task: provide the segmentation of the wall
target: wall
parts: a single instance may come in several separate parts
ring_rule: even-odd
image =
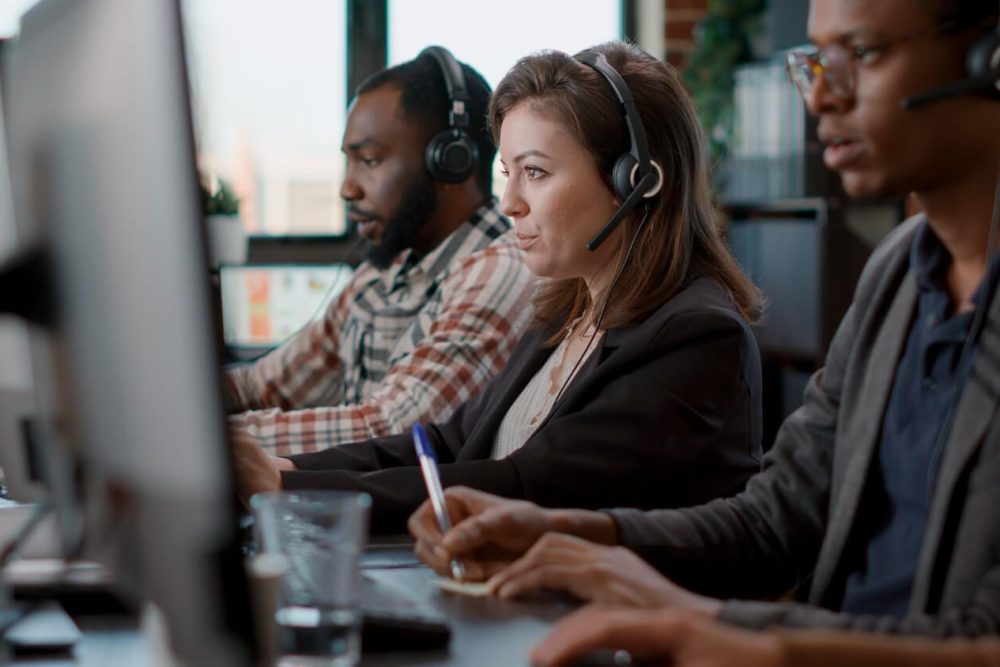
[[[694,32],[698,23],[707,10],[709,0],[664,0],[664,19],[665,60],[670,63],[679,67],[683,65],[687,56],[695,48]]]

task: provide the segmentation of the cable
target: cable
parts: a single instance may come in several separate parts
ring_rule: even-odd
[[[985,290],[976,306],[973,319],[963,345],[956,367],[956,376],[961,377],[967,370],[971,375],[971,368],[966,369],[967,364],[971,364],[971,351],[985,322],[988,305],[991,301],[994,290]],[[933,496],[937,468],[943,453],[944,442],[950,432],[955,410],[962,394],[960,386],[950,401],[950,405],[937,435],[931,452],[932,460],[928,470],[926,481],[929,493],[928,498]],[[990,264],[1000,225],[1000,164],[998,169],[990,227],[987,239],[984,262],[984,280],[989,280]],[[963,385],[969,379],[965,376],[962,380]]]
[[[594,333],[588,341],[587,345],[574,364],[570,372],[563,381],[548,413],[535,430],[536,432],[542,428],[560,405],[565,390],[571,382],[583,360],[587,358],[593,343],[598,337],[605,313],[615,287],[618,283],[630,258],[636,243],[648,219],[649,207],[645,206],[643,216],[627,249],[625,257],[621,263],[615,276],[605,295],[603,303],[594,327]]]
[[[1000,224],[1000,169],[998,169],[990,228],[988,233],[984,263],[984,270],[988,273],[991,259],[996,243],[998,231]],[[976,313],[970,329],[970,336],[966,339],[959,362],[960,367],[971,347],[971,343],[974,337],[978,336],[979,330],[984,323],[987,307],[980,308],[977,303]],[[983,305],[989,301],[984,293],[982,300]]]
[[[297,331],[286,338],[287,340],[297,335],[310,323],[317,319],[321,313],[325,310],[337,284],[334,281],[329,287],[314,311],[302,326]],[[345,260],[351,256],[360,246],[364,239],[358,235],[345,252],[342,252],[339,258],[330,264],[332,265],[342,265],[346,263]]]
[[[226,366],[240,366],[252,364],[266,356],[279,347],[298,335],[318,318],[323,311],[329,306],[329,301],[332,297],[334,290],[338,285],[338,281],[333,281],[324,294],[318,305],[312,313],[297,330],[287,336],[279,343],[262,351],[258,354],[248,358],[237,360]],[[340,254],[338,258],[330,263],[331,266],[346,264],[346,260],[358,249],[364,239],[357,235],[348,248]]]

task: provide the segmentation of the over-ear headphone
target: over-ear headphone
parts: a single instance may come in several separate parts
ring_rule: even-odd
[[[926,92],[903,99],[900,105],[905,109],[912,109],[925,104],[968,92],[980,92],[1000,102],[1000,23],[997,29],[986,34],[971,46],[966,57],[966,77],[962,79]]]
[[[650,158],[645,131],[628,86],[620,75],[608,62],[604,55],[592,52],[584,52],[576,56],[579,61],[595,69],[609,82],[620,103],[630,138],[630,150],[618,157],[612,169],[612,183],[615,193],[624,201],[611,219],[585,246],[593,252],[621,222],[628,213],[643,199],[655,196],[661,189],[663,182],[663,174],[661,166]]]
[[[460,183],[465,181],[474,171],[478,163],[478,147],[467,134],[468,118],[466,107],[469,98],[461,66],[446,48],[439,46],[429,46],[422,50],[418,57],[429,56],[433,58],[441,70],[449,97],[449,128],[438,133],[430,139],[425,149],[425,164],[429,172],[435,179],[448,183]]]

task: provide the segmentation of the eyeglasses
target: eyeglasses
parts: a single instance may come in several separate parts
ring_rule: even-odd
[[[822,48],[810,47],[797,48],[790,51],[787,56],[786,65],[789,75],[802,97],[806,100],[810,97],[817,79],[822,76],[825,84],[835,96],[844,99],[850,98],[854,94],[857,76],[857,61],[866,55],[865,50],[858,48],[850,49],[837,43],[833,43]]]
[[[817,79],[822,76],[825,84],[836,97],[843,99],[850,99],[855,93],[858,75],[859,64],[870,64],[890,48],[912,40],[934,36],[953,31],[957,26],[952,23],[938,25],[935,29],[884,40],[873,46],[847,46],[835,42],[821,48],[810,46],[792,49],[787,55],[786,65],[789,75],[802,97],[807,101],[813,90]]]

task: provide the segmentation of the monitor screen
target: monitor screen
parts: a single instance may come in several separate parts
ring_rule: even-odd
[[[71,479],[72,465],[52,441],[47,440],[39,416],[34,367],[43,361],[46,350],[44,335],[32,330],[24,320],[9,314],[0,316],[0,470],[6,499],[26,503],[44,502],[55,510],[60,539],[59,552],[72,553],[79,540],[79,519]],[[7,152],[8,85],[14,50],[12,39],[2,39],[0,43],[0,266],[6,266],[18,258],[26,237],[31,235],[26,224],[19,227],[15,219]],[[17,523],[7,522],[0,530],[2,540],[12,539]],[[24,288],[16,283],[8,293]],[[32,356],[39,357],[33,365]]]
[[[53,288],[54,317],[46,332],[48,353],[34,366],[41,414],[53,414],[54,433],[79,467],[87,554],[104,561],[138,601],[153,601],[166,621],[171,644],[181,664],[248,665],[251,642],[249,604],[239,545],[234,485],[225,434],[218,352],[221,335],[213,327],[206,233],[198,208],[197,179],[179,8],[177,0],[43,0],[24,16],[7,87],[9,148],[16,217],[48,259]]]
[[[310,322],[322,316],[328,306],[344,289],[353,275],[353,269],[347,264],[328,265],[225,265],[220,268],[220,275],[224,341],[227,346],[241,348],[263,348],[277,346]]]

